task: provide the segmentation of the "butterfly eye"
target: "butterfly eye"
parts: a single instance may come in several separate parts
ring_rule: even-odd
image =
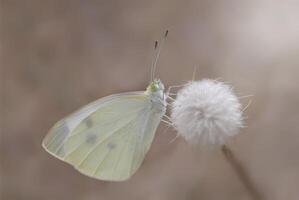
[[[156,92],[158,90],[158,86],[157,83],[153,82],[150,87],[151,87],[151,91],[154,92]]]

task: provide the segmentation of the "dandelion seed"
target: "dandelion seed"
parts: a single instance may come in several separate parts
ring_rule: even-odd
[[[231,87],[221,82],[207,79],[199,81],[193,81],[186,85],[179,91],[175,100],[172,105],[172,111],[171,115],[172,121],[179,134],[188,142],[194,144],[214,144],[223,145],[228,138],[237,134],[240,127],[242,127],[242,116],[241,105],[238,98],[234,93]]]

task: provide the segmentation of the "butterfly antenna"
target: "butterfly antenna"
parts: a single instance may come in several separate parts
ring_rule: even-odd
[[[158,48],[158,41],[155,41],[154,48],[154,57],[152,62],[150,76],[151,76],[150,81],[150,83],[153,82],[154,76],[154,70],[153,72],[154,68],[154,66],[153,68],[155,61],[155,60],[157,53],[156,52]]]
[[[158,62],[161,51],[169,32],[167,29],[162,40],[161,44],[158,43],[158,41],[155,41],[155,44],[154,49],[156,53],[155,54],[151,68],[151,83],[154,80],[155,74],[157,63]]]

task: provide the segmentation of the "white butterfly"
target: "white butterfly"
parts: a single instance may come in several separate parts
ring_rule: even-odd
[[[152,80],[146,91],[124,93],[109,96],[98,100],[80,109],[74,113],[57,122],[44,139],[42,145],[48,153],[74,166],[77,170],[86,175],[97,179],[113,181],[120,181],[128,179],[135,173],[142,163],[146,154],[151,146],[156,130],[166,111],[167,101],[166,103],[167,96],[164,90],[164,86],[160,80]],[[151,78],[152,79],[161,48],[159,47],[152,69]]]

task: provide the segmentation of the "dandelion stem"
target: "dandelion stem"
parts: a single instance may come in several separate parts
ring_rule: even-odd
[[[247,190],[250,194],[254,200],[260,200],[262,199],[261,195],[258,191],[254,184],[250,178],[250,177],[246,171],[246,170],[242,165],[241,163],[236,157],[232,151],[228,146],[224,145],[223,145],[221,150],[225,157],[232,167],[236,173],[238,177],[242,182]]]

